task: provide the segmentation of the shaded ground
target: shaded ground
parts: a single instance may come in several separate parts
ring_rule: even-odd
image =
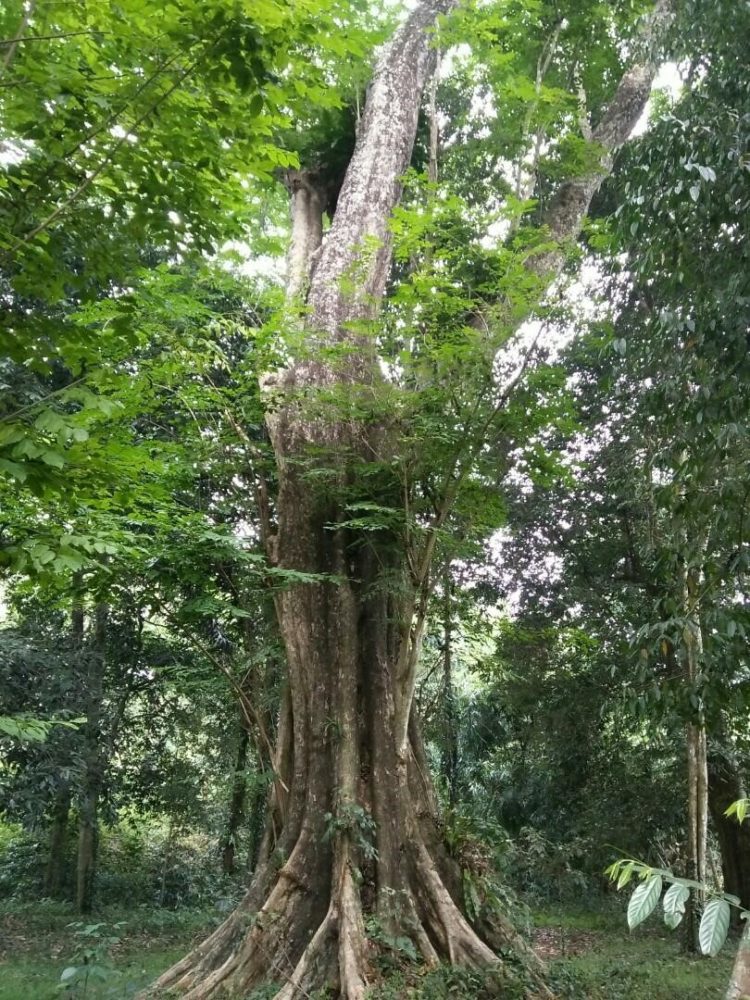
[[[535,912],[533,937],[538,951],[550,965],[560,1000],[723,1000],[733,955],[733,941],[716,960],[690,959],[681,954],[679,938],[653,920],[631,935],[627,930],[623,911],[604,913],[571,908]],[[82,988],[69,993],[59,989],[60,975],[71,964],[82,939],[67,925],[79,919],[65,906],[50,903],[26,904],[0,903],[0,1000],[52,1000],[61,996],[83,997]],[[128,997],[186,952],[189,946],[222,918],[222,913],[186,910],[174,912],[141,908],[134,910],[106,910],[90,920],[92,924],[102,924],[99,935],[118,934],[121,940],[112,948],[112,964],[101,981],[90,980],[85,994],[88,1000],[110,997]],[[459,1000],[474,999],[451,990],[449,995]],[[125,926],[114,932],[113,926],[124,920]]]
[[[534,913],[534,940],[539,953],[545,958],[558,981],[561,995],[579,1000],[724,1000],[736,943],[732,939],[716,959],[690,958],[682,954],[679,933],[669,931],[655,917],[632,933],[627,930],[624,898],[621,910],[605,913],[571,909],[563,909]]]
[[[103,925],[92,935],[83,937],[69,924],[81,921],[68,907],[55,903],[44,902],[35,905],[7,903],[0,905],[0,1000],[51,1000],[62,997],[83,997],[83,984],[69,991],[60,989],[60,976],[65,968],[82,965],[80,954],[83,948],[97,949],[105,936],[117,936],[121,939],[111,948],[111,962],[99,963],[101,975],[88,980],[85,996],[91,1000],[102,997],[127,997],[155,978],[158,973],[182,956],[193,941],[202,936],[219,920],[221,915],[189,910],[173,912],[142,908],[134,910],[108,909],[84,921],[87,926]],[[123,922],[123,927],[115,930],[115,925]]]

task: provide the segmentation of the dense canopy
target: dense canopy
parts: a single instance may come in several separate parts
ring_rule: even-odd
[[[543,929],[529,936],[524,905],[616,907],[603,872],[633,889],[626,916],[634,928],[659,907],[686,950],[716,956],[750,904],[748,592],[750,95],[745,78],[750,7],[725,0],[412,0],[173,0],[156,6],[139,0],[11,0],[0,12],[0,741],[0,886],[9,887],[11,926],[46,912],[92,914],[60,982],[73,995],[114,988],[121,949],[136,946],[107,907],[201,913],[194,929],[123,989],[189,998],[614,997],[549,950]],[[706,996],[728,977],[727,965],[704,966],[689,995],[673,938],[674,983],[621,996]],[[728,998],[750,993],[750,936],[739,945]]]

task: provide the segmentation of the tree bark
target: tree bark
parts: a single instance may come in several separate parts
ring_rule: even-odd
[[[706,885],[707,875],[708,790],[707,739],[699,686],[699,678],[703,655],[703,644],[698,602],[700,575],[696,569],[685,567],[683,574],[682,586],[685,623],[683,631],[683,647],[685,678],[688,689],[697,700],[696,717],[686,723],[688,807],[687,877]],[[698,933],[704,894],[695,889],[684,920],[685,945],[688,951],[697,953],[699,949]]]
[[[94,633],[91,648],[86,651],[87,661],[86,684],[86,710],[84,772],[81,792],[78,807],[78,842],[76,880],[76,908],[82,913],[92,912],[94,884],[98,847],[98,807],[104,779],[104,763],[101,744],[102,713],[104,697],[104,679],[106,632],[109,609],[105,604],[97,604],[95,611]]]
[[[750,996],[750,921],[748,921],[739,945],[728,989],[726,995],[726,1000],[749,1000]]]
[[[236,762],[232,785],[232,790],[226,827],[221,847],[222,871],[229,875],[234,874],[236,867],[236,852],[238,835],[244,818],[247,785],[246,774],[247,754],[249,743],[249,735],[246,725],[241,725]]]
[[[424,529],[419,546],[407,553],[403,536],[394,527],[365,532],[350,525],[352,504],[369,501],[392,509],[402,503],[402,485],[393,471],[396,441],[384,418],[360,418],[362,411],[376,413],[381,376],[374,341],[362,330],[376,314],[392,261],[389,222],[412,151],[422,94],[436,58],[428,34],[438,15],[453,7],[453,0],[423,0],[409,15],[378,61],[353,155],[326,240],[316,249],[321,228],[311,214],[315,198],[295,198],[303,218],[293,225],[292,299],[306,286],[303,348],[295,344],[295,361],[263,382],[268,402],[267,423],[278,467],[277,532],[269,541],[269,558],[293,580],[275,596],[276,612],[288,659],[289,699],[279,726],[273,808],[275,833],[268,828],[254,882],[239,908],[212,936],[161,977],[153,989],[171,989],[191,1000],[246,993],[264,980],[280,983],[275,1000],[292,1000],[328,986],[345,1000],[362,1000],[374,975],[373,944],[364,933],[367,912],[386,936],[408,938],[426,965],[441,961],[496,968],[500,949],[520,953],[536,980],[538,995],[547,995],[540,962],[503,919],[484,922],[482,937],[460,911],[460,876],[442,844],[436,799],[426,764],[413,703],[415,673],[431,584],[430,571],[436,536],[444,519]],[[613,114],[637,121],[649,90],[645,85],[625,103],[615,98]],[[559,240],[575,237],[583,216],[554,228]],[[629,134],[622,124],[611,143]]]
[[[452,583],[449,567],[444,575],[443,667],[443,731],[442,770],[448,793],[449,804],[454,807],[458,798],[458,726],[456,696],[453,678],[453,635],[452,602]]]
[[[48,864],[45,876],[45,895],[54,899],[60,894],[65,867],[71,802],[71,791],[68,782],[63,782],[56,794],[53,806],[50,827]]]
[[[746,796],[746,791],[736,764],[731,757],[720,749],[715,749],[708,756],[708,775],[709,809],[720,849],[724,891],[739,898],[742,906],[750,910],[750,822],[739,823],[736,817],[725,816],[726,809],[734,802]],[[736,923],[740,923],[738,910],[733,909],[733,917]]]

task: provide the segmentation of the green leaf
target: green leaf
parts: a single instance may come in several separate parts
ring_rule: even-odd
[[[734,802],[726,809],[725,814],[727,816],[736,816],[739,823],[742,823],[750,811],[750,799],[744,798]]]
[[[61,974],[60,979],[60,983],[66,983],[70,981],[77,976],[79,971],[78,967],[70,966],[65,968]]]
[[[622,867],[617,882],[617,888],[618,890],[624,887],[631,880],[635,867],[635,863],[631,861]]]
[[[65,462],[63,457],[60,453],[50,450],[44,451],[39,456],[44,464],[60,469],[64,468]]]
[[[636,888],[629,902],[627,914],[628,927],[632,930],[647,918],[653,911],[660,897],[662,888],[662,879],[660,875],[651,875],[648,879]]]
[[[715,957],[721,949],[726,939],[729,930],[731,911],[729,903],[723,899],[712,899],[706,905],[699,928],[699,942],[702,954]]]
[[[673,884],[666,892],[662,903],[663,907],[665,924],[671,929],[675,929],[680,923],[685,912],[685,905],[690,896],[690,892],[688,888],[679,884]]]
[[[21,464],[5,459],[0,459],[0,471],[4,472],[21,482],[25,482],[28,476],[28,470]]]

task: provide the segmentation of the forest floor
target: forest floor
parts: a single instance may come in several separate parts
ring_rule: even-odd
[[[688,957],[682,952],[679,932],[671,932],[655,916],[631,934],[627,927],[623,901],[623,911],[609,909],[602,911],[573,907],[558,907],[533,913],[535,948],[548,964],[570,998],[585,1000],[724,1000],[737,942],[731,938],[717,958]]]
[[[101,978],[90,974],[85,996],[90,1000],[107,997],[128,997],[184,953],[189,945],[221,919],[221,915],[191,910],[171,911],[143,908],[133,910],[109,909],[91,918],[79,931],[69,925],[78,919],[64,905],[47,903],[33,904],[0,904],[0,1000],[50,1000],[59,996],[84,997],[82,982],[70,992],[59,989],[62,970],[82,967],[82,949],[103,950],[108,936],[120,938],[111,950],[112,962],[99,962],[96,953],[89,964],[101,969]],[[732,941],[716,960],[690,959],[681,954],[678,936],[653,923],[629,935],[623,914],[561,907],[534,913],[534,939],[538,952],[549,962],[562,996],[574,1000],[722,1000],[732,963]],[[87,927],[96,929],[87,935],[79,932]]]

